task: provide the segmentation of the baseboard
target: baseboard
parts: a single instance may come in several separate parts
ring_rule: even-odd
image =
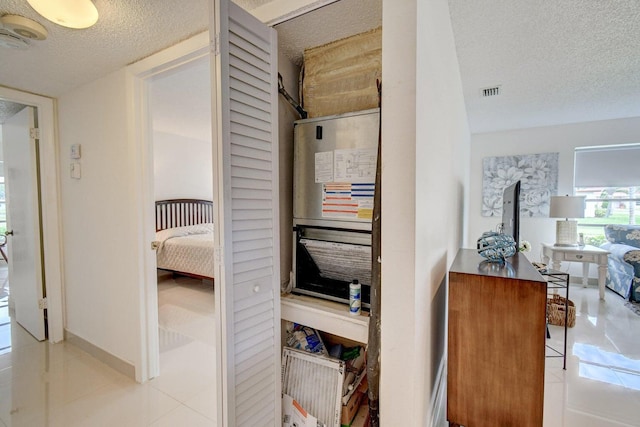
[[[65,330],[64,333],[65,340],[78,347],[105,364],[135,381],[136,381],[135,370],[135,366],[129,362],[123,360],[107,352],[82,338],[75,335],[67,330]]]
[[[439,366],[436,381],[436,388],[435,393],[432,394],[431,405],[431,412],[430,427],[441,427],[447,425],[446,420],[446,371],[447,361],[446,357],[443,357]]]

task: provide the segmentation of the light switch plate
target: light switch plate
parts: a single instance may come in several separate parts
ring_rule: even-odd
[[[81,157],[81,144],[72,144],[70,148],[70,158],[73,159],[80,159]]]
[[[71,178],[76,179],[80,179],[81,177],[81,167],[79,162],[72,162],[70,165],[70,170]]]

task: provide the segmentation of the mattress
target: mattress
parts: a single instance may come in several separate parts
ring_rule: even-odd
[[[183,227],[178,227],[156,232],[157,258],[157,268],[212,278],[214,277],[214,247],[213,224],[209,223]]]

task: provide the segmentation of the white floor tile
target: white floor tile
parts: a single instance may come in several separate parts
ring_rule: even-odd
[[[151,386],[172,396],[183,403],[200,393],[215,382],[215,348],[195,340],[187,345],[162,353],[160,357],[160,376],[150,381]]]
[[[216,386],[214,384],[201,391],[201,392],[186,401],[185,405],[211,419],[215,421],[217,412],[217,397]]]
[[[161,418],[180,405],[178,401],[161,392],[147,385],[139,385],[128,379],[128,383],[107,385],[90,394],[63,406],[53,413],[51,425],[64,426],[146,426]]]
[[[578,285],[571,285],[570,298],[577,306],[576,326],[568,330],[567,357],[567,371],[563,370],[556,360],[546,362],[544,427],[581,426],[607,427],[612,426],[636,426],[640,424],[635,408],[640,405],[640,359],[635,335],[640,328],[640,317],[624,306],[624,300],[608,290],[605,301],[599,301],[597,288],[584,288]]]
[[[40,419],[43,415],[49,419],[64,405],[80,398],[93,394],[106,385],[120,383],[125,377],[88,355],[81,355],[67,360],[55,361],[45,368],[36,367],[30,372],[13,375],[12,367],[5,370],[10,372],[10,381],[4,381],[0,386],[0,395],[4,398],[0,399],[0,419],[11,422],[11,424],[19,424],[23,420]]]
[[[150,425],[153,427],[174,427],[177,425],[193,427],[209,427],[216,426],[215,420],[210,419],[199,413],[183,405],[182,405]]]

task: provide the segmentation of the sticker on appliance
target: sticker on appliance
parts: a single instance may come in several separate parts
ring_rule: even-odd
[[[334,150],[334,179],[337,182],[360,183],[367,183],[375,180],[375,176],[377,159],[377,149],[373,148],[360,148],[356,149],[346,149]]]
[[[334,160],[333,151],[329,151],[327,152],[319,152],[315,153],[315,183],[319,183],[334,182]]]
[[[322,216],[330,218],[361,219],[371,219],[373,212],[373,200],[375,185],[372,183],[329,183],[323,184],[322,201]]]

